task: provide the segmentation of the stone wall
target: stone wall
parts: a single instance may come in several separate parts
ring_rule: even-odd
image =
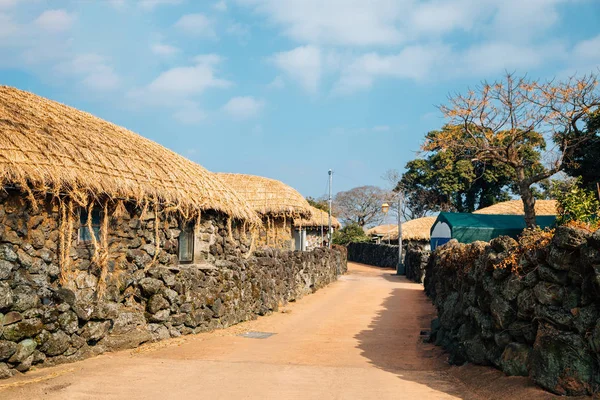
[[[502,236],[488,243],[478,242],[466,245],[452,241],[434,252],[427,267],[425,283],[426,292],[433,298],[439,317],[432,324],[432,340],[448,349],[451,363],[461,364],[467,361],[478,364],[495,366],[509,375],[529,376],[535,383],[552,392],[563,395],[579,395],[599,393],[600,383],[600,231],[590,234],[583,230],[560,227],[550,242],[539,247],[520,247],[518,253],[515,240]],[[517,270],[503,268],[503,260],[509,260],[516,255]]]
[[[179,264],[177,257],[177,240],[182,223],[172,216],[162,220],[149,211],[128,205],[125,213],[114,214],[110,219],[108,234],[108,254],[95,253],[91,245],[77,242],[77,228],[71,231],[68,264],[63,261],[60,243],[64,227],[60,205],[49,199],[36,211],[17,193],[11,192],[0,197],[0,377],[7,377],[19,371],[26,371],[33,365],[50,365],[78,360],[107,351],[135,347],[145,342],[221,328],[277,310],[280,305],[314,291],[335,280],[346,268],[345,259],[340,252],[321,249],[310,252],[281,252],[273,250],[257,251],[254,256],[248,257],[249,248],[242,227],[231,224],[231,230],[226,217],[217,213],[205,212],[197,227],[196,258],[193,264]],[[157,232],[159,239],[158,253],[155,241]]]
[[[348,250],[348,261],[386,268],[396,268],[398,261],[398,246],[385,244],[363,243],[351,243],[347,246]]]
[[[408,279],[418,283],[423,283],[425,276],[426,267],[431,253],[428,249],[428,243],[420,242],[411,242],[406,247],[406,253],[404,257],[404,262],[407,280]]]

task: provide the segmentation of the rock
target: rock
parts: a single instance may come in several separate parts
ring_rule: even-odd
[[[69,336],[65,333],[59,330],[58,332],[51,334],[47,341],[40,347],[40,351],[44,352],[48,356],[57,356],[62,354],[70,347],[71,341]]]
[[[3,324],[6,326],[20,321],[24,318],[23,317],[21,313],[15,311],[11,311],[5,315],[3,319]]]
[[[79,329],[78,322],[78,318],[76,314],[72,311],[68,311],[63,313],[58,316],[58,321],[62,330],[69,334],[75,333]]]
[[[569,250],[561,249],[557,247],[551,247],[547,259],[547,263],[553,268],[562,271],[567,271],[571,269],[577,258],[577,254],[574,250]]]
[[[502,293],[505,299],[511,301],[515,300],[519,294],[524,288],[524,285],[519,277],[513,277],[506,281],[503,286]]]
[[[578,332],[582,334],[586,334],[588,332],[593,328],[595,323],[599,320],[600,315],[600,311],[595,304],[591,304],[585,307],[578,308],[576,312],[573,313],[575,317],[574,320],[574,325]]]
[[[65,288],[59,288],[54,292],[54,296],[57,302],[61,303],[65,303],[71,306],[75,305],[76,298],[75,294],[72,290]]]
[[[102,343],[106,348],[110,350],[115,351],[138,347],[141,344],[152,340],[152,334],[146,330],[139,329],[135,329],[124,335],[110,335],[102,339]]]
[[[531,365],[530,376],[537,384],[550,391],[560,395],[580,396],[592,393],[592,380],[594,372],[594,361],[591,354],[587,352],[585,344],[579,335],[560,331],[548,324],[541,323],[531,356]]]
[[[11,244],[3,244],[1,245],[0,246],[0,259],[5,260],[11,262],[16,262],[18,259],[17,253],[14,250],[14,246]]]
[[[35,350],[33,354],[32,353],[33,359],[33,364],[36,364],[43,363],[47,358],[45,354],[38,350]]]
[[[24,362],[27,358],[31,356],[35,350],[37,346],[37,342],[32,339],[26,339],[18,343],[15,353],[10,357],[9,362],[15,364]]]
[[[119,335],[125,334],[135,329],[146,325],[146,321],[142,313],[138,311],[125,311],[120,312],[116,319],[114,320],[113,327],[110,334]]]
[[[14,267],[14,263],[4,260],[0,260],[0,280],[10,279],[9,278]]]
[[[151,321],[149,322],[163,322],[167,320],[168,320],[170,314],[170,310],[166,309],[164,310],[158,311],[158,312],[150,316],[149,320]]]
[[[491,240],[489,244],[492,248],[492,249],[498,253],[509,252],[519,245],[514,239],[507,236],[501,236]]]
[[[545,282],[539,282],[534,288],[534,293],[537,299],[541,304],[548,305],[557,305],[561,304],[564,297],[564,288],[556,284]]]
[[[588,239],[588,243],[598,249],[600,249],[600,229],[598,230],[596,230]]]
[[[29,269],[32,265],[33,261],[32,257],[23,250],[19,249],[17,252],[19,264],[24,268]]]
[[[84,340],[88,341],[97,341],[103,338],[107,334],[110,327],[110,321],[98,322],[100,321],[89,321],[84,327],[80,335]]]
[[[563,285],[567,284],[568,275],[568,271],[559,271],[555,269],[545,265],[540,265],[538,268],[538,274],[541,280],[552,283]]]
[[[6,360],[10,358],[16,351],[18,346],[16,342],[5,340],[0,340],[0,361]]]
[[[570,250],[574,250],[578,248],[585,243],[591,235],[588,231],[582,229],[563,226],[559,226],[556,230],[554,236],[552,240],[552,244],[557,247],[563,249]]]
[[[218,298],[213,304],[211,307],[215,317],[218,318],[222,316],[223,316],[224,310],[224,308],[222,302],[220,298]]]
[[[35,336],[42,331],[43,327],[43,322],[38,318],[32,318],[23,320],[5,327],[3,334],[4,339],[12,341],[17,342],[25,338],[31,338]]]
[[[30,286],[21,285],[13,290],[13,304],[12,308],[17,311],[24,311],[35,308],[39,305],[40,301],[36,291]]]
[[[506,347],[501,357],[500,364],[502,371],[511,376],[529,376],[529,360],[531,352],[531,348],[525,344],[517,343],[509,343]]]
[[[160,294],[156,294],[151,297],[150,298],[147,305],[147,309],[149,313],[154,314],[161,310],[166,309],[170,307],[170,303],[161,295]]]
[[[76,278],[75,277],[75,282],[78,289],[81,289],[96,288],[96,287],[98,283],[98,279],[95,275],[85,272],[80,272]]]
[[[496,324],[500,328],[505,329],[513,322],[516,317],[516,312],[507,301],[499,297],[494,297],[494,298],[490,306],[490,311],[493,318]]]
[[[142,291],[145,295],[149,297],[157,293],[162,289],[164,285],[160,280],[152,278],[144,278],[139,281],[139,286],[141,287]]]
[[[526,289],[520,293],[517,299],[517,307],[518,309],[517,314],[518,318],[526,320],[532,317],[534,313],[536,304],[536,300],[534,296],[533,291],[529,289]]]
[[[10,377],[14,375],[14,373],[9,366],[5,363],[0,362],[0,379],[5,379]]]
[[[23,373],[24,372],[28,371],[31,367],[33,363],[34,357],[35,356],[31,355],[24,360],[16,366],[16,370]]]
[[[13,293],[8,284],[4,282],[0,282],[0,310],[9,308],[13,303]]]
[[[38,250],[44,247],[45,241],[46,241],[44,233],[40,230],[33,230],[29,232],[29,238],[34,249]]]

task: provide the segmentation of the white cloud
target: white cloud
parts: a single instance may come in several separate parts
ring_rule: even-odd
[[[248,96],[243,96],[241,97],[235,97],[231,99],[223,106],[223,110],[233,117],[241,119],[246,119],[254,117],[260,113],[264,106],[264,101],[255,99],[255,98]]]
[[[213,6],[215,10],[222,12],[224,12],[228,10],[227,3],[223,0],[221,0],[216,3]]]
[[[282,89],[285,87],[285,83],[282,77],[280,76],[276,76],[267,86],[268,88],[273,89]]]
[[[320,48],[313,46],[301,46],[290,51],[277,53],[272,58],[274,64],[292,78],[298,81],[303,88],[310,93],[314,93],[318,91],[323,66],[321,52]]]
[[[387,77],[418,80],[426,79],[437,64],[448,57],[450,49],[442,45],[432,45],[428,46],[407,46],[399,54],[381,55],[377,53],[368,53],[357,58],[343,69],[341,76],[334,90],[338,93],[351,93],[356,91],[370,88],[376,78]]]
[[[199,13],[197,14],[188,14],[184,15],[175,23],[175,27],[181,31],[191,36],[202,37],[216,37],[212,21],[203,14]]]
[[[151,51],[156,55],[165,57],[169,57],[174,55],[180,52],[180,49],[176,47],[169,45],[158,43],[155,44],[151,46]]]
[[[573,51],[573,55],[578,58],[583,60],[587,60],[591,59],[596,60],[600,60],[600,35],[583,41],[576,44]]]
[[[397,44],[404,37],[396,27],[396,22],[403,14],[404,7],[412,0],[372,0],[368,1],[360,0],[237,0],[240,4],[250,6],[267,17],[271,22],[281,27],[287,36],[302,43],[318,43],[344,45],[356,45],[360,46]]]
[[[179,108],[174,112],[173,117],[178,121],[184,124],[189,125],[194,125],[199,123],[206,119],[206,113],[201,109],[197,103],[190,101],[183,101],[179,106]]]
[[[64,10],[47,10],[42,13],[35,21],[36,25],[43,30],[50,32],[62,32],[68,30],[71,26],[75,19],[74,15],[71,14]]]
[[[138,3],[140,7],[146,10],[152,10],[157,7],[159,6],[166,5],[176,5],[180,4],[184,1],[182,0],[139,0],[139,3]]]
[[[95,91],[108,91],[117,89],[120,83],[120,79],[111,66],[104,57],[94,53],[89,53],[85,54],[79,54],[69,61],[59,64],[56,68],[57,72],[65,76],[76,76],[80,78],[82,84]]]

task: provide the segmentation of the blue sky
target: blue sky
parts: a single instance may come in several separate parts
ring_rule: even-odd
[[[167,0],[0,0],[0,84],[15,86],[92,113],[146,136],[214,171],[251,173],[279,179],[297,188],[305,197],[325,194],[328,168],[335,169],[334,192],[365,184],[386,185],[381,178],[387,169],[400,169],[415,156],[424,134],[444,124],[435,106],[444,102],[448,93],[463,90],[481,80],[499,78],[506,69],[546,79],[596,71],[600,63],[600,0]]]

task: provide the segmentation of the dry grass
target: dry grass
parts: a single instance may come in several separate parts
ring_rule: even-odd
[[[160,203],[163,207],[181,211],[187,215],[196,215],[205,210],[215,210],[223,212],[235,218],[259,223],[258,217],[244,200],[203,167],[137,134],[84,112],[15,88],[0,86],[0,183],[4,185],[17,185],[28,191],[62,193],[93,198],[105,197],[135,201],[139,203],[153,202]]]
[[[483,214],[506,215],[524,215],[524,208],[521,200],[512,200],[510,201],[503,202],[475,211],[474,214]],[[536,200],[535,207],[536,215],[557,215],[557,200]]]
[[[217,173],[216,176],[240,195],[252,208],[256,212],[264,216],[268,215],[295,218],[310,218],[311,214],[311,207],[301,194],[291,187],[277,180],[258,176],[241,174],[225,173]]]
[[[430,232],[431,228],[436,221],[436,217],[424,217],[402,223],[402,239],[406,240],[430,241]],[[368,235],[383,235],[383,240],[398,240],[398,228],[397,224],[390,224],[388,225],[384,225],[369,229],[367,232]]]
[[[321,226],[328,227],[328,220],[329,216],[327,212],[324,211],[311,206],[312,217],[307,219],[294,219],[294,227],[316,227],[320,228]],[[332,228],[338,230],[341,226],[338,219],[332,216]]]

